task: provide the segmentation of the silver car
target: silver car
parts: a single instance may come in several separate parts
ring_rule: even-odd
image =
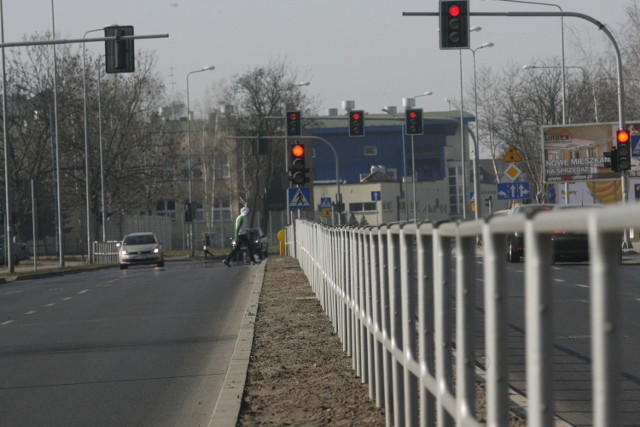
[[[164,267],[164,257],[162,244],[154,232],[139,232],[126,235],[121,242],[117,244],[119,265],[120,269],[127,269],[129,265],[144,264],[155,264],[159,267]]]

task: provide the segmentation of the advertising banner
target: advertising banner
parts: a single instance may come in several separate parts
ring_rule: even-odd
[[[605,152],[610,152],[615,145],[615,137],[618,123],[597,123],[590,124],[555,126],[542,127],[542,140],[544,168],[544,182],[549,183],[620,179],[620,173],[611,170],[609,163],[610,159],[605,156]],[[640,176],[640,152],[637,147],[640,139],[640,126],[636,123],[631,123],[626,126],[631,131],[632,145],[632,165],[627,174],[630,177]]]

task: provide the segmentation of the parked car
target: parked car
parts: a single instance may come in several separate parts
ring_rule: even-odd
[[[12,242],[12,253],[15,265],[20,261],[28,259],[30,255],[28,250],[26,244],[22,242]],[[0,234],[0,262],[5,264],[5,236]]]
[[[518,263],[525,254],[524,241],[524,233],[517,232],[513,234],[510,234],[507,238],[507,261],[513,263]],[[523,214],[527,216],[533,215],[542,211],[549,211],[553,209],[555,205],[551,204],[528,204],[526,205],[521,205],[510,210],[508,214],[511,215]]]
[[[164,267],[164,256],[162,244],[154,232],[139,232],[126,235],[121,242],[117,243],[119,265],[120,269],[127,269],[129,265],[142,264],[155,264],[159,267]]]

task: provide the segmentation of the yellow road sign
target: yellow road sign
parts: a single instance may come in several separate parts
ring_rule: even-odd
[[[510,163],[515,162],[521,162],[522,158],[519,153],[514,147],[510,145],[508,149],[503,158],[503,161],[506,162]]]

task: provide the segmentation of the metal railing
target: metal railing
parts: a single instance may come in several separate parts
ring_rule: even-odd
[[[108,241],[104,242],[94,241],[93,244],[93,251],[96,264],[118,264],[118,254],[117,241]]]
[[[389,426],[482,425],[476,414],[476,356],[474,346],[477,332],[476,303],[477,273],[482,275],[484,338],[486,364],[486,425],[508,426],[510,405],[507,363],[509,291],[506,236],[515,232],[525,232],[524,295],[526,334],[526,416],[528,425],[544,427],[554,425],[554,400],[552,359],[553,335],[551,234],[556,230],[588,233],[590,258],[591,366],[593,424],[601,427],[619,425],[621,387],[619,293],[618,273],[620,265],[620,239],[623,230],[640,226],[640,204],[592,209],[575,209],[545,212],[529,218],[522,215],[498,216],[482,220],[457,223],[423,224],[404,223],[371,227],[332,227],[302,220],[287,228],[287,253],[297,258],[324,310],[330,318],[347,354],[352,357],[354,370],[368,386],[370,398],[384,408]],[[478,238],[483,242],[481,254],[477,253]]]

